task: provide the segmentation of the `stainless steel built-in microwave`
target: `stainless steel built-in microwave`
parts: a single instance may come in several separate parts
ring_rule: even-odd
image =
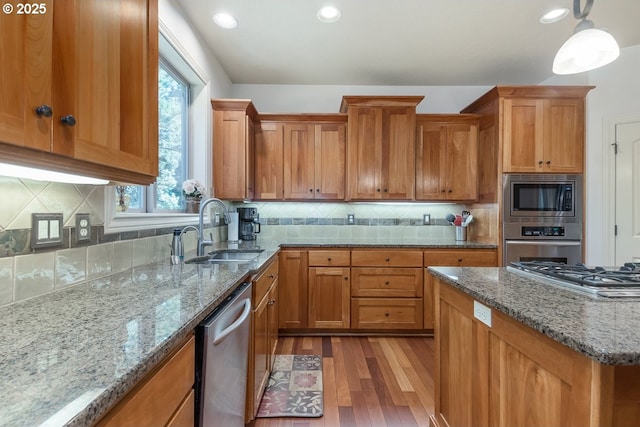
[[[554,221],[571,222],[582,222],[582,175],[533,174],[527,175],[505,174],[503,178],[503,192],[504,222],[520,222],[527,220],[537,221],[547,219]]]

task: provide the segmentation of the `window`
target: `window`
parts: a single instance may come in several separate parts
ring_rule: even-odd
[[[148,228],[185,225],[198,220],[191,214],[186,214],[181,186],[184,180],[194,178],[203,183],[210,182],[210,154],[211,123],[209,87],[207,83],[208,77],[189,55],[177,39],[161,26],[159,41],[160,58],[158,71],[159,123],[159,177],[152,186],[117,186],[114,191],[105,191],[105,232],[116,232]]]

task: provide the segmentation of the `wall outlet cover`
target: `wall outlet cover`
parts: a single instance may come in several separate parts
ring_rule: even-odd
[[[347,214],[347,224],[350,225],[354,225],[355,223],[355,214]]]
[[[91,233],[90,214],[86,213],[79,213],[75,215],[76,229],[75,235],[76,237],[76,243],[87,242],[91,241]]]

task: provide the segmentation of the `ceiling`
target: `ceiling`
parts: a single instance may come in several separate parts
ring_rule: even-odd
[[[537,84],[552,76],[551,67],[556,51],[572,33],[577,22],[571,13],[562,21],[544,26],[537,21],[543,13],[557,6],[572,8],[573,0],[179,0],[180,5],[205,39],[234,84],[394,85],[464,85]],[[640,44],[640,0],[596,0],[589,16],[597,28],[607,29],[616,39],[621,48]],[[321,23],[316,17],[317,9],[327,4],[336,5],[342,12],[342,20],[332,24]],[[240,24],[233,30],[220,29],[212,23],[212,14],[223,10],[234,15]]]

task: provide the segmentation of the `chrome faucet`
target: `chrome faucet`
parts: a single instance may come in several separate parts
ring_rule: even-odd
[[[216,203],[220,205],[223,209],[223,213],[225,221],[225,224],[229,224],[231,222],[231,218],[228,210],[226,206],[223,201],[217,198],[210,198],[200,203],[199,217],[198,236],[197,252],[197,256],[204,256],[204,247],[213,245],[213,239],[211,235],[209,240],[204,240],[204,227],[203,220],[205,208],[211,203]]]

